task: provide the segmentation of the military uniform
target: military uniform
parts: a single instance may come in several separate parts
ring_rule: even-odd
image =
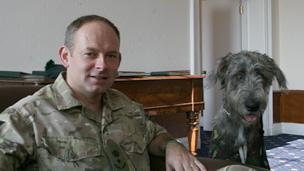
[[[146,119],[143,108],[141,105],[133,101],[117,90],[111,89],[106,92],[103,97],[103,109],[102,113],[97,113],[87,108],[71,95],[71,90],[66,83],[61,73],[54,83],[44,87],[31,96],[26,97],[4,111],[0,116],[0,121],[6,122],[0,126],[0,168],[5,168],[8,170],[27,170],[56,171],[65,170],[82,171],[139,170],[150,170],[147,147],[154,137],[162,133],[166,132],[165,129],[157,125]]]

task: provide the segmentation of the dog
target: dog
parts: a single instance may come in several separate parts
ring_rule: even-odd
[[[279,67],[275,64],[274,60],[265,54],[251,51],[242,51],[236,54],[231,53],[221,58],[215,74],[215,81],[220,83],[223,94],[223,103],[219,112],[215,115],[213,125],[213,130],[210,142],[209,153],[209,157],[213,158],[228,159],[263,168],[269,169],[269,164],[267,159],[266,152],[264,145],[262,115],[267,106],[269,90],[273,80],[276,79],[280,88],[287,89],[285,76]]]

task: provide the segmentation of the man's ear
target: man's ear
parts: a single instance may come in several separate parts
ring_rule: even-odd
[[[65,46],[61,46],[59,49],[59,54],[61,62],[64,66],[66,68],[70,67],[69,66],[69,58],[71,55],[69,49]]]
[[[122,57],[121,53],[119,53],[119,62],[118,67],[119,67],[121,63]]]

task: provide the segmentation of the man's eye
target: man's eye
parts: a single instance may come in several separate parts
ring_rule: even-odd
[[[95,57],[96,55],[97,54],[92,52],[89,52],[85,53],[85,56],[90,57]]]
[[[110,54],[106,56],[109,58],[118,58],[119,55],[115,54]]]

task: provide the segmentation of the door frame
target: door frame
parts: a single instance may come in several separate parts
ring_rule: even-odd
[[[272,55],[272,9],[271,0],[257,0],[253,1],[245,0],[240,0],[240,4],[241,22],[241,40],[242,50],[252,50],[261,52],[266,54],[271,57]],[[269,96],[268,105],[263,115],[263,121],[264,135],[273,135],[273,110],[272,106],[273,106],[272,88],[271,86]],[[261,30],[257,29],[250,29],[253,24],[258,24],[261,28]],[[259,35],[257,36],[251,36],[253,35]],[[259,44],[259,46],[256,45]]]

